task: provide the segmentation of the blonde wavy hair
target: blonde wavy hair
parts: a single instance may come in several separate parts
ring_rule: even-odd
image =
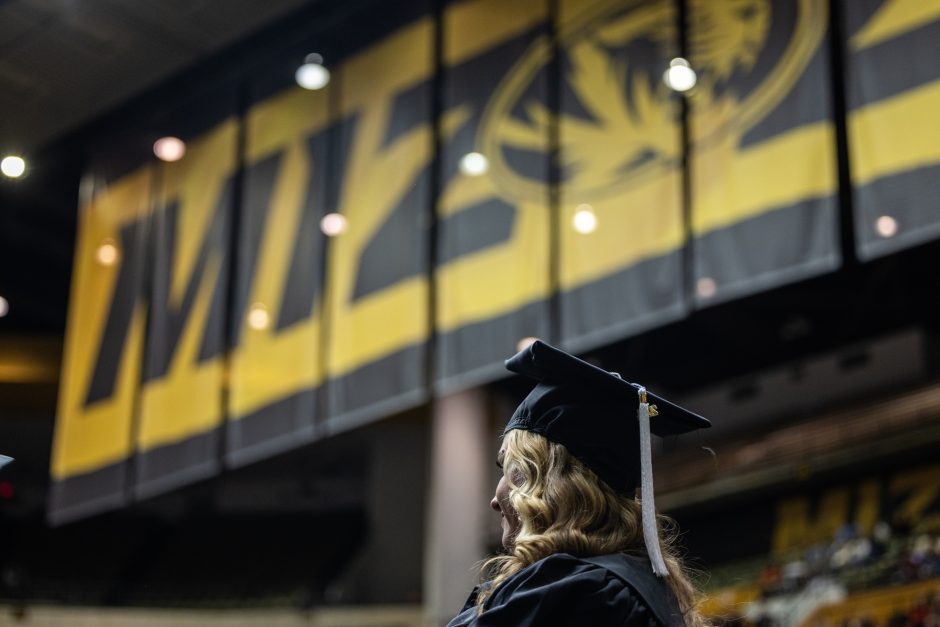
[[[519,518],[520,525],[511,553],[492,557],[483,564],[484,578],[490,581],[478,598],[478,611],[482,611],[484,601],[506,579],[526,567],[552,554],[564,552],[577,556],[596,556],[619,552],[642,557],[647,556],[642,529],[640,504],[634,499],[617,493],[563,446],[551,442],[539,434],[517,429],[505,434],[504,473],[510,490],[509,499]],[[695,589],[674,547],[676,536],[675,525],[670,519],[658,516],[663,556],[670,575],[667,581],[678,602],[687,627],[707,627],[708,623],[697,610]]]

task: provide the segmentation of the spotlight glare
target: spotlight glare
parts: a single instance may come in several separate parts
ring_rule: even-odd
[[[248,323],[251,328],[255,330],[264,330],[269,326],[270,320],[270,316],[264,304],[259,302],[252,304],[252,305],[249,311],[248,318]]]
[[[589,234],[596,230],[598,223],[597,218],[591,205],[587,204],[582,204],[577,207],[572,220],[573,227],[578,233],[585,234]]]
[[[322,57],[320,57],[320,62],[314,62],[313,55],[308,55],[307,61],[296,70],[295,75],[295,79],[298,85],[303,88],[309,90],[317,90],[326,86],[330,80],[330,71],[322,65]]]
[[[476,152],[469,152],[460,159],[459,165],[459,169],[464,175],[471,176],[480,176],[488,171],[489,165],[487,157],[480,153]]]
[[[898,230],[898,222],[894,217],[887,215],[883,215],[876,219],[875,226],[876,230],[879,235],[884,238],[889,238],[894,236]]]
[[[96,249],[96,259],[98,263],[104,266],[110,266],[115,264],[119,258],[120,255],[119,250],[113,240],[107,239]]]
[[[25,161],[21,156],[15,155],[9,155],[0,160],[0,171],[6,176],[10,178],[18,178],[24,174],[26,167]]]
[[[6,298],[0,296],[0,318],[5,317],[9,312],[10,308],[9,303]]]
[[[516,348],[517,352],[522,351],[530,346],[539,339],[535,337],[529,336],[523,338],[518,341]]]
[[[697,81],[697,77],[696,73],[690,66],[687,60],[678,56],[670,61],[670,67],[664,72],[663,79],[666,85],[671,89],[680,93],[685,92],[693,88]]]
[[[714,279],[710,277],[701,277],[696,284],[696,290],[699,297],[703,299],[708,299],[714,297],[717,292],[717,285]]]
[[[321,231],[326,235],[330,237],[339,235],[346,231],[348,224],[347,218],[341,214],[333,212],[326,215],[322,218],[320,223]]]
[[[171,136],[159,138],[154,144],[153,149],[154,155],[159,159],[166,162],[174,162],[180,160],[185,155],[186,149],[186,145],[181,139]]]

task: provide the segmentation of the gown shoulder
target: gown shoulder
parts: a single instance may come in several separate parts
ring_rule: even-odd
[[[659,622],[640,597],[618,577],[606,568],[565,553],[558,553],[545,558],[518,572],[504,581],[485,602],[482,613],[477,615],[474,608],[466,608],[448,627],[497,627],[588,626],[659,627]]]

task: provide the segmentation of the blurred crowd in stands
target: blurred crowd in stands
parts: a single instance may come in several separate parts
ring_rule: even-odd
[[[763,598],[797,592],[816,578],[827,577],[838,579],[851,591],[889,584],[905,583],[940,577],[940,536],[933,534],[921,534],[905,536],[896,535],[888,523],[881,521],[875,525],[870,535],[861,534],[855,524],[849,524],[841,528],[830,543],[813,545],[797,556],[783,563],[771,563],[762,572],[758,581]]]
[[[816,627],[833,624],[839,627],[940,627],[940,535],[933,533],[900,533],[885,522],[878,522],[869,534],[861,533],[856,525],[847,525],[838,530],[831,542],[816,544],[786,559],[766,564],[757,577],[757,594],[755,599],[738,613],[716,622],[727,625],[754,625],[758,627],[794,627],[806,624]],[[832,623],[818,620],[818,609],[843,603],[849,595],[874,590],[887,589],[937,579],[937,584],[911,604],[875,619],[865,607],[850,607],[847,617]]]

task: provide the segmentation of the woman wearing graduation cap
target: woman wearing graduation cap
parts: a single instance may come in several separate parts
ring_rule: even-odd
[[[538,382],[514,413],[504,431],[497,461],[503,472],[490,507],[500,513],[505,554],[489,559],[484,568],[490,580],[474,589],[463,610],[447,627],[530,627],[551,625],[655,627],[701,627],[706,623],[694,606],[694,592],[681,564],[659,532],[653,502],[649,433],[664,437],[710,426],[709,421],[647,392],[644,388],[538,341],[505,362],[508,369]],[[633,497],[638,486],[642,495],[642,505]]]

